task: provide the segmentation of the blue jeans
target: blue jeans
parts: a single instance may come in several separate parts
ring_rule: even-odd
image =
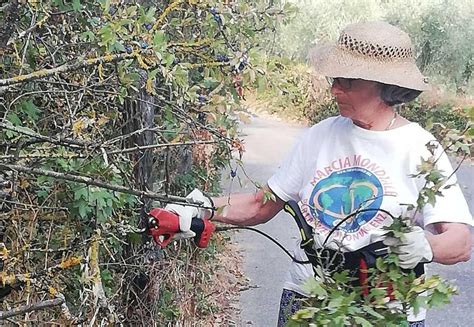
[[[296,292],[287,289],[283,289],[280,304],[278,322],[277,327],[284,327],[289,321],[292,315],[296,313],[300,309],[302,308],[302,303],[301,299],[305,298],[304,296]],[[422,321],[412,322],[408,323],[410,327],[425,327],[425,322],[423,319]]]

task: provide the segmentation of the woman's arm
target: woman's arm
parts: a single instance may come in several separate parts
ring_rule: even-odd
[[[469,225],[458,223],[435,223],[433,226],[438,234],[434,235],[427,235],[427,238],[431,246],[433,253],[433,261],[438,263],[450,265],[456,263],[470,260],[472,249],[472,237]]]
[[[268,200],[264,205],[263,201],[265,192],[272,192],[267,185],[256,193],[242,194],[233,194],[229,197],[225,196],[226,197],[213,198],[214,206],[217,208],[225,207],[218,213],[216,212],[213,220],[235,225],[246,226],[251,226],[267,222],[277,214],[284,207],[284,202],[276,196],[276,201]]]

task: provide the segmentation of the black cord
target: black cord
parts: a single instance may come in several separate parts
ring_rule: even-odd
[[[293,261],[300,264],[310,264],[309,260],[304,261],[296,259],[291,253],[276,240],[274,238],[267,234],[262,231],[255,228],[244,226],[218,226],[217,228],[216,226],[216,231],[239,230],[248,230],[253,231],[265,237],[271,241],[275,244],[289,256],[292,260]]]
[[[375,211],[379,211],[383,212],[387,214],[393,219],[395,219],[395,217],[388,211],[384,209],[378,208],[380,209],[371,208],[367,208],[365,209],[361,209],[354,212],[350,214],[344,218],[337,224],[334,226],[328,234],[324,242],[323,243],[323,247],[324,247],[329,239],[329,238],[334,232],[336,230],[345,222],[350,218],[362,212]]]
[[[234,230],[248,230],[253,231],[265,237],[271,241],[275,244],[286,254],[295,262],[301,264],[308,264],[312,263],[308,260],[304,261],[296,259],[293,255],[276,240],[272,237],[262,231],[255,228],[244,226],[219,226],[215,228],[217,232],[221,231]],[[358,214],[363,212],[376,211],[380,211],[385,213],[389,215],[392,219],[396,219],[390,212],[384,209],[367,208],[365,209],[361,209],[354,212],[342,219],[339,223],[334,226],[328,234],[323,244],[323,249],[332,234],[345,222],[352,217]]]

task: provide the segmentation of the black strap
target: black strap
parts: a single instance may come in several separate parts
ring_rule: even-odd
[[[354,273],[358,272],[361,257],[364,260],[369,268],[375,267],[376,259],[379,257],[384,257],[389,254],[387,246],[381,241],[379,241],[352,252],[342,252],[329,249],[323,249],[315,251],[312,247],[308,247],[302,246],[309,260],[313,266],[313,270],[317,267],[323,264],[325,269],[332,271],[349,270]],[[425,272],[423,263],[419,263],[413,270],[418,278]],[[410,270],[402,270],[405,272],[410,272]]]

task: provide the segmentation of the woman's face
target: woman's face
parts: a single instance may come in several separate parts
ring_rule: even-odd
[[[337,103],[341,116],[349,118],[355,121],[362,120],[369,118],[382,102],[380,95],[380,88],[377,82],[369,81],[358,79],[335,78],[331,88],[331,92]]]

